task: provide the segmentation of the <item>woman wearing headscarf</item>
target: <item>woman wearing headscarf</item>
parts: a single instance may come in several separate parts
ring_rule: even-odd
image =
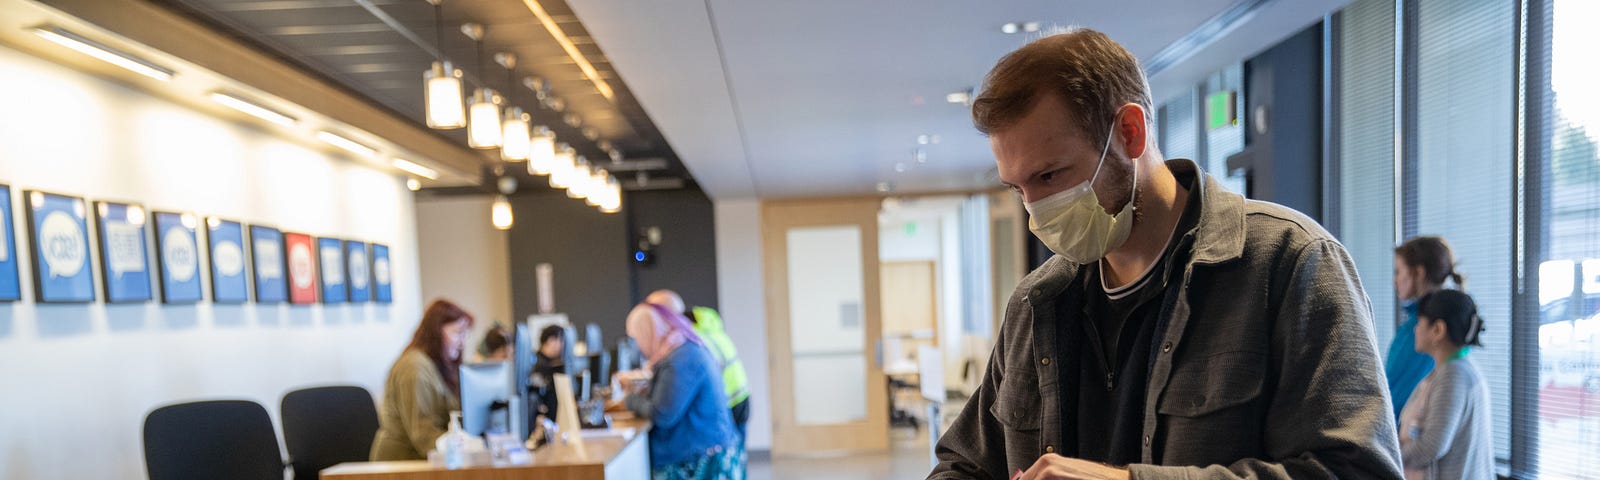
[[[634,340],[649,363],[652,379],[648,388],[628,393],[624,403],[637,416],[652,422],[650,437],[652,480],[738,480],[744,478],[744,453],[738,446],[738,435],[727,407],[716,361],[688,321],[679,313],[658,305],[640,304],[631,311],[627,320],[627,333]]]

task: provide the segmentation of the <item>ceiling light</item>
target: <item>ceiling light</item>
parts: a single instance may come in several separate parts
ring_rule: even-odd
[[[414,178],[408,178],[405,183],[408,190],[415,192],[420,190],[422,186],[420,181]]]
[[[514,221],[512,209],[510,203],[505,195],[498,195],[493,202],[491,208],[491,220],[495,229],[500,230],[509,230],[513,225]]]
[[[1041,30],[1041,22],[1025,22],[1022,26],[1023,32],[1028,33],[1033,33],[1037,32]]]
[[[969,104],[972,96],[970,90],[966,90],[947,94],[946,99],[948,103],[957,104]]]
[[[435,170],[404,159],[396,158],[392,160],[392,165],[396,168],[406,172],[432,180],[437,180],[440,174]]]
[[[584,74],[595,86],[597,91],[608,100],[613,100],[614,93],[611,87],[555,21],[540,4],[538,0],[524,0],[523,2],[568,55],[579,67]]]
[[[523,112],[521,108],[513,106],[506,109],[503,124],[503,146],[501,152],[503,159],[507,161],[524,161],[530,158],[532,148],[530,134],[530,116]]]
[[[565,189],[569,198],[584,198],[585,194],[584,189],[591,174],[589,164],[584,156],[576,156],[572,167],[565,170],[561,176],[560,183],[555,187]],[[550,178],[555,179],[554,175]]]
[[[135,55],[90,39],[53,25],[44,25],[31,29],[35,34],[47,40],[147,77],[162,81],[170,81],[176,71]]]
[[[897,162],[894,166],[894,170],[897,172],[904,172],[910,169],[909,168],[908,165],[902,162]]]
[[[549,183],[552,188],[560,189],[564,189],[570,186],[570,173],[575,167],[577,160],[573,149],[565,144],[559,144],[555,156],[555,161],[552,166],[549,178]]]
[[[212,92],[209,96],[213,101],[238,111],[272,123],[284,126],[293,126],[296,119],[287,115],[242,98],[221,92]]]
[[[556,162],[555,135],[550,129],[544,126],[536,126],[530,136],[530,150],[528,168],[529,174],[542,175],[549,175]]]
[[[370,158],[377,156],[377,151],[371,147],[362,144],[342,136],[326,131],[319,131],[315,134],[317,138],[329,144],[361,157]]]
[[[588,205],[597,207],[601,205],[607,196],[606,191],[607,187],[606,183],[610,176],[609,172],[602,168],[596,168],[591,176],[587,179],[584,194]]]
[[[431,68],[424,73],[425,87],[426,123],[432,129],[455,129],[466,126],[466,119],[462,102],[463,91],[461,81],[462,72],[455,68],[447,61],[432,62]]]
[[[614,178],[608,178],[606,182],[605,197],[604,201],[600,202],[599,208],[602,213],[612,214],[620,212],[622,203],[620,183]]]
[[[1000,30],[1002,33],[1009,34],[1013,34],[1018,33],[1021,29],[1021,25],[1015,22],[1006,23],[1000,26]]]
[[[469,109],[468,142],[470,147],[480,149],[490,149],[499,147],[503,144],[502,129],[497,95],[493,90],[486,88],[479,88],[474,91]]]

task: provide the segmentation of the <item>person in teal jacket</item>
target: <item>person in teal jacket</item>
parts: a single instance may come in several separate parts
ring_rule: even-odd
[[[1452,250],[1443,238],[1435,236],[1422,236],[1408,240],[1394,250],[1394,282],[1397,296],[1401,299],[1405,316],[1398,328],[1388,351],[1385,367],[1396,419],[1417,386],[1434,369],[1434,361],[1429,355],[1415,351],[1415,327],[1418,320],[1417,300],[1442,288],[1447,280],[1452,281],[1460,288],[1464,288],[1465,278],[1455,270],[1455,260]]]
[[[659,305],[675,312],[682,312],[684,316],[693,322],[695,331],[707,344],[708,349],[714,354],[722,372],[722,379],[730,410],[742,441],[746,434],[746,425],[750,416],[749,407],[750,393],[746,371],[739,359],[736,347],[724,330],[722,319],[715,309],[702,306],[688,307],[676,292],[669,290],[658,290],[647,296],[646,303]]]

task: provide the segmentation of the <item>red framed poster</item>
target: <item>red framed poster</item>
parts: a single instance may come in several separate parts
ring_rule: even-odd
[[[288,274],[289,294],[290,304],[315,304],[318,298],[317,263],[313,239],[309,235],[296,233],[283,234]]]

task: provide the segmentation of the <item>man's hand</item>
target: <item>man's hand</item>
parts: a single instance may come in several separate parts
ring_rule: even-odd
[[[1064,457],[1054,454],[1047,454],[1040,457],[1035,464],[1026,471],[1013,476],[1013,480],[1125,480],[1129,479],[1129,472],[1124,469],[1117,468],[1094,462]]]

